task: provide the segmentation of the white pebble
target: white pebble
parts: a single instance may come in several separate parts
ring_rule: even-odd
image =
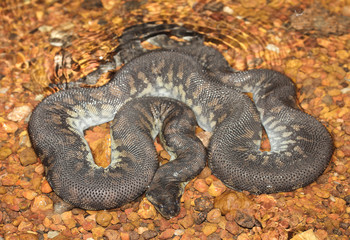
[[[224,12],[228,14],[233,14],[234,12],[234,10],[227,6],[226,5],[223,9],[223,13]]]
[[[280,50],[276,45],[272,44],[268,44],[266,47],[267,50],[273,51],[277,53],[281,52],[280,51]]]
[[[24,106],[16,107],[13,110],[13,111],[8,114],[7,118],[12,121],[20,121],[27,117],[31,112],[31,108],[29,106],[25,105]]]

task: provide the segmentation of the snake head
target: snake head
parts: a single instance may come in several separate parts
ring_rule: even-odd
[[[178,184],[166,184],[165,186],[159,187],[153,187],[149,189],[146,193],[146,196],[148,200],[152,203],[157,210],[164,218],[169,219],[178,215],[180,211],[180,199],[182,194],[181,187],[178,186]]]

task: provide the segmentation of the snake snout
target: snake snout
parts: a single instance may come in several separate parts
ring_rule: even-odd
[[[156,188],[158,189],[154,189],[147,191],[146,195],[147,199],[151,202],[158,211],[164,218],[169,219],[178,215],[180,211],[180,199],[181,195],[177,194],[173,194],[172,195],[173,191],[165,191],[164,188]]]

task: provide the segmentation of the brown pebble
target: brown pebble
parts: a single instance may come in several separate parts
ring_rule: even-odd
[[[213,12],[217,12],[222,11],[222,10],[224,6],[224,4],[220,2],[210,2],[206,4],[205,4],[203,8],[204,10],[208,10]]]
[[[195,202],[195,210],[203,212],[209,212],[213,207],[213,203],[210,199],[209,197],[205,196],[203,197],[202,197],[195,199],[194,204]]]
[[[82,224],[83,229],[87,231],[91,231],[95,226],[96,228],[96,221],[90,218],[90,216],[88,217],[86,217]]]
[[[208,222],[215,223],[219,223],[221,219],[221,213],[220,209],[215,208],[213,209],[212,210],[208,212],[207,217]]]
[[[212,173],[210,168],[206,166],[197,177],[197,178],[204,179],[210,176]]]
[[[206,235],[204,236],[208,236],[216,231],[218,227],[217,224],[209,223],[204,223],[202,228],[202,232]]]
[[[53,191],[50,185],[47,181],[46,179],[42,182],[41,187],[41,191],[44,193],[49,193]]]
[[[131,222],[134,222],[139,220],[140,218],[138,214],[139,213],[133,212],[132,212],[128,214],[127,217]]]
[[[43,212],[53,210],[53,201],[48,197],[44,195],[40,195],[36,197],[35,197],[34,201],[31,207],[31,211],[34,212]]]
[[[74,228],[75,227],[77,222],[76,221],[73,217],[73,215],[71,211],[67,211],[61,214],[61,218],[65,225],[70,229]]]
[[[20,161],[23,166],[27,166],[33,164],[37,162],[37,157],[33,149],[34,148],[25,148],[24,150],[19,153],[19,155]]]
[[[190,227],[194,224],[194,219],[192,215],[193,214],[189,214],[187,215],[182,219],[179,220],[179,224],[185,228],[186,229]]]
[[[118,213],[113,211],[112,212],[108,212],[112,215],[112,219],[111,224],[115,225],[116,224],[120,222],[118,215]]]
[[[45,170],[44,171],[44,167],[43,164],[39,164],[39,165],[35,167],[35,172],[41,175],[43,174]]]
[[[106,229],[101,226],[96,226],[96,227],[91,230],[91,231],[93,235],[93,239],[101,239],[103,237],[105,230]]]
[[[221,240],[226,238],[222,238],[219,234],[215,232],[216,233],[213,233],[207,237],[207,240]],[[232,239],[230,238],[229,238],[227,239]]]
[[[108,230],[105,230],[104,235],[108,240],[119,240],[120,238],[120,233],[118,231],[110,229],[106,229]]]
[[[145,239],[147,239],[145,240],[151,239],[157,236],[158,235],[156,231],[152,230],[148,230],[144,232],[140,235]]]
[[[164,159],[165,160],[169,161],[171,157],[169,153],[167,151],[163,150],[161,150],[159,154],[160,158]]]
[[[123,231],[128,232],[132,231],[136,228],[135,227],[133,224],[129,223],[124,223],[122,226]]]
[[[225,228],[228,231],[232,234],[234,235],[238,234],[239,230],[239,227],[236,222],[232,221],[227,221]]]
[[[337,165],[334,169],[337,173],[342,175],[342,174],[346,173],[347,169],[348,168],[344,165],[340,164],[341,165]]]
[[[122,232],[120,233],[121,237],[121,240],[130,240],[130,234],[127,232]]]
[[[210,185],[208,191],[211,196],[215,197],[219,196],[224,192],[226,191],[227,187],[219,180],[214,180]]]
[[[255,225],[255,219],[251,216],[241,211],[237,210],[235,218],[235,222],[240,226],[244,228],[248,228],[250,229],[254,227]]]
[[[321,198],[326,199],[330,197],[330,192],[321,188],[317,186],[313,187],[312,189],[314,192],[314,194]]]
[[[254,204],[245,194],[238,192],[228,192],[223,194],[215,199],[214,206],[215,208],[219,208],[224,215],[233,210],[243,209],[247,209],[251,208]]]
[[[5,159],[12,154],[12,150],[10,148],[6,147],[0,147],[0,160],[4,160]]]
[[[342,15],[345,16],[350,17],[350,5],[346,5],[348,6],[344,6],[342,10]]]
[[[164,231],[169,228],[171,227],[170,221],[165,220],[164,218],[160,218],[160,219],[155,221],[155,225],[158,226],[160,231]]]
[[[25,189],[22,193],[23,197],[29,200],[33,200],[37,195],[38,194],[34,191],[29,189]]]
[[[275,198],[273,196],[265,194],[264,194],[257,196],[257,197],[256,201],[259,202],[264,209],[269,209],[275,206],[276,206],[277,202]]]
[[[5,175],[2,179],[1,178],[2,185],[7,186],[11,186],[15,185],[19,178],[20,177],[16,174],[11,174],[13,173]]]
[[[31,205],[31,201],[26,199],[22,201],[19,203],[19,209],[23,211],[29,209]]]
[[[193,216],[194,218],[194,223],[197,225],[199,225],[205,221],[207,216],[207,212],[198,212],[196,211]]]
[[[6,133],[14,133],[16,132],[18,128],[18,124],[14,122],[10,121],[6,121],[1,123],[1,127],[5,130]]]
[[[2,195],[7,193],[7,189],[3,186],[0,186],[0,194]]]
[[[140,218],[145,219],[154,219],[157,215],[156,209],[154,207],[145,197],[140,203],[138,212],[137,212],[140,217]]]
[[[39,238],[37,234],[29,233],[23,233],[19,235],[18,238],[18,239],[29,240],[38,240]],[[4,238],[7,239],[11,240],[9,239],[13,240],[12,239],[11,237],[7,238],[8,237]],[[17,238],[12,238],[15,239]]]
[[[315,234],[318,238],[320,240],[324,240],[328,239],[328,235],[327,231],[322,229],[317,229],[319,230],[316,230]]]
[[[18,226],[18,231],[25,232],[23,231],[28,231],[32,230],[33,226],[34,226],[33,223],[26,221],[21,221],[21,222]]]
[[[140,238],[138,233],[134,231],[133,231],[129,233],[130,240],[139,240]]]
[[[97,211],[96,218],[96,222],[100,225],[104,227],[107,227],[110,223],[112,219],[112,215],[109,212],[105,211],[99,211],[98,213]]]
[[[317,184],[324,184],[328,182],[328,178],[329,178],[328,174],[324,174],[322,175],[316,180]]]
[[[197,179],[195,180],[193,185],[196,190],[202,193],[207,192],[209,188],[209,187],[204,179]]]
[[[160,234],[158,238],[161,239],[169,239],[174,235],[175,229],[170,228],[168,229],[167,229]]]
[[[84,214],[85,212],[85,210],[78,208],[73,208],[72,210],[72,214],[75,215]]]

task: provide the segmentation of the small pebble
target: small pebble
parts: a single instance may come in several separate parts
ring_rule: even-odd
[[[26,221],[21,221],[21,222],[18,226],[18,231],[22,232],[26,231],[30,231],[33,227],[34,226],[33,223]]]
[[[91,230],[91,231],[93,235],[93,239],[101,239],[103,237],[105,230],[105,228],[101,226],[96,226],[96,227]]]
[[[207,217],[207,212],[198,212],[196,211],[193,216],[194,222],[197,225],[199,225],[205,221]]]
[[[49,231],[47,235],[49,239],[53,239],[54,238],[60,234],[58,231]]]
[[[231,15],[232,14],[234,13],[234,10],[231,8],[227,6],[226,5],[223,9],[223,13],[224,12]]]
[[[203,197],[202,197],[195,199],[195,210],[203,212],[209,212],[213,207],[213,203],[210,199],[210,198],[205,196]]]
[[[196,190],[202,193],[206,192],[207,190],[208,192],[209,187],[204,179],[196,179],[193,185]]]
[[[138,213],[134,212],[130,212],[132,213],[127,214],[128,221],[129,220],[132,222],[138,221],[140,217],[139,217]]]
[[[208,191],[211,196],[215,197],[219,196],[224,192],[225,192],[227,188],[220,180],[215,180],[217,181],[213,181],[210,185]]]
[[[317,196],[321,198],[326,199],[330,197],[330,195],[329,191],[327,191],[317,187],[314,187],[312,188],[314,192]]]
[[[31,211],[34,212],[43,212],[53,210],[53,204],[52,200],[48,197],[44,195],[40,195],[36,197],[35,197],[34,201],[31,207]]]
[[[25,148],[24,150],[19,153],[19,155],[20,161],[23,166],[27,166],[33,164],[37,162],[37,157],[33,149],[34,148]]]
[[[9,120],[18,122],[19,121],[23,120],[25,118],[30,114],[32,110],[29,106],[25,105],[24,106],[16,107],[13,110],[13,111],[8,114],[7,117]]]
[[[75,227],[77,222],[76,221],[73,217],[73,215],[71,211],[67,211],[61,214],[61,218],[64,224],[70,229],[74,228]]]
[[[86,218],[85,219],[82,224],[83,229],[87,231],[91,231],[95,226],[96,228],[96,222],[95,220],[88,217]]]
[[[1,181],[3,186],[11,186],[15,185],[18,180],[19,180],[19,176],[16,174],[8,174],[3,177],[2,177]]]
[[[0,186],[0,194],[2,195],[7,193],[7,191],[5,187],[4,186]]]
[[[37,195],[38,194],[34,191],[29,189],[25,189],[22,193],[23,197],[29,200],[33,200]]]
[[[4,160],[9,156],[12,154],[12,150],[10,148],[6,147],[0,147],[0,160]]]
[[[213,209],[212,210],[208,212],[207,217],[208,222],[215,223],[219,223],[221,221],[221,217],[222,217],[220,209],[215,208]]]
[[[251,208],[254,204],[245,194],[238,192],[230,192],[232,191],[225,193],[215,199],[214,207],[220,209],[221,211],[224,215],[228,213],[233,210],[247,209]]]
[[[1,123],[1,127],[5,130],[6,133],[15,133],[17,131],[18,127],[17,123],[11,121],[8,121]]]
[[[204,179],[210,176],[212,173],[210,168],[206,166],[197,177],[197,178],[202,179]]]
[[[236,235],[237,235],[240,230],[240,229],[236,222],[232,221],[227,221],[226,224],[225,229],[231,233],[231,234]]]
[[[153,205],[145,198],[140,202],[140,203],[138,212],[137,212],[139,216],[143,219],[153,219],[157,216],[157,212]]]
[[[104,227],[107,227],[110,223],[112,219],[112,215],[109,212],[105,211],[99,211],[98,213],[97,211],[96,218],[96,222],[100,225]]]
[[[104,235],[108,240],[119,240],[120,238],[120,233],[118,231],[110,229],[106,229],[108,230],[105,230]]]
[[[318,238],[313,231],[313,229],[309,229],[309,230],[302,232],[296,235],[292,238],[290,239],[293,240],[318,240]]]
[[[342,10],[342,15],[345,16],[350,17],[350,5],[346,5],[348,6],[344,6]]]
[[[53,191],[51,187],[47,181],[46,178],[42,183],[41,187],[41,191],[44,193],[49,193]]]
[[[143,238],[147,240],[150,239],[151,239],[157,236],[158,235],[156,231],[152,230],[148,230],[146,231],[141,234]]]
[[[185,228],[186,229],[192,226],[193,226],[194,222],[194,218],[193,218],[192,214],[189,214],[187,215],[182,219],[179,220],[179,224]]]
[[[169,228],[171,229],[167,229],[161,233],[158,237],[160,239],[169,239],[174,235],[175,231],[176,230]]]
[[[254,227],[255,225],[255,219],[251,216],[243,212],[238,210],[236,213],[235,220],[236,223],[240,226],[244,228],[248,228],[250,229]]]
[[[204,223],[202,228],[202,232],[206,235],[204,236],[208,236],[216,231],[218,227],[217,224],[209,223]]]

